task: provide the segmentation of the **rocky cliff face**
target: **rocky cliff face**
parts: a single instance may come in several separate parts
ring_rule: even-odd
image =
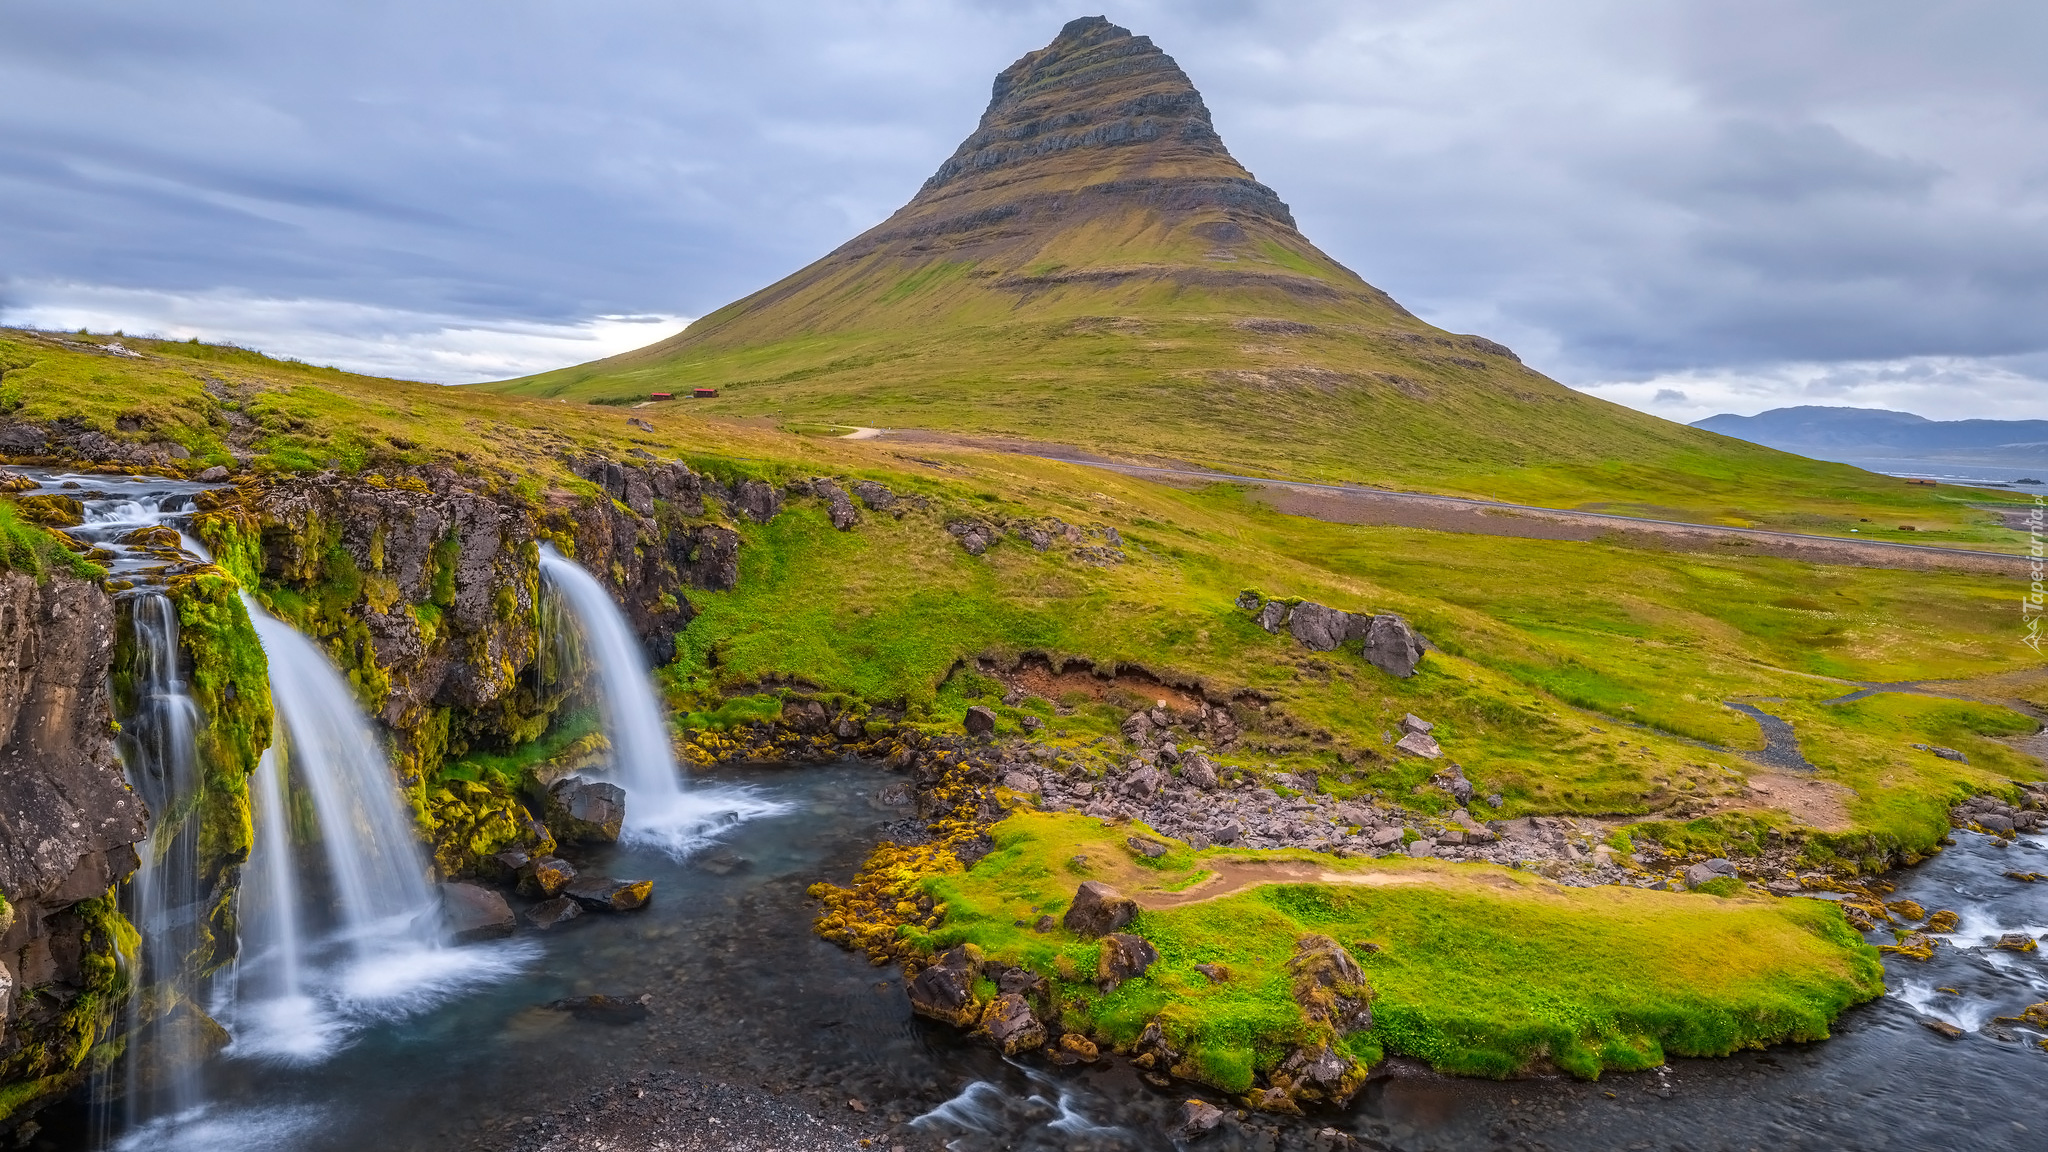
[[[672,658],[675,632],[692,617],[688,590],[730,588],[738,577],[738,534],[721,520],[728,515],[765,519],[774,512],[773,490],[754,481],[725,486],[676,463],[590,457],[570,462],[588,486],[579,491],[487,489],[447,469],[430,467],[394,476],[290,478],[208,495],[194,528],[225,566],[279,615],[326,646],[393,741],[394,767],[435,837],[436,856],[445,872],[458,873],[527,835],[527,818],[510,788],[490,781],[440,780],[435,775],[447,761],[471,751],[504,752],[541,736],[574,687],[558,666],[546,626],[538,570],[539,546],[550,542],[610,585],[657,666]]]
[[[90,1046],[98,1039],[119,978],[115,958],[121,927],[108,892],[132,870],[138,862],[132,847],[146,832],[144,805],[130,792],[115,754],[109,685],[116,638],[116,616],[111,598],[93,583],[58,574],[40,582],[21,572],[0,572],[0,891],[6,898],[0,941],[0,1086],[0,1121],[26,1103],[69,1089]]]

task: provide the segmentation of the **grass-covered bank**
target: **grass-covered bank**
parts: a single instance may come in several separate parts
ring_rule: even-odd
[[[1154,1024],[1185,1059],[1174,1074],[1245,1094],[1300,1049],[1328,1043],[1363,1064],[1402,1053],[1450,1073],[1495,1077],[1557,1069],[1582,1077],[1655,1066],[1670,1056],[1723,1055],[1742,1048],[1823,1038],[1841,1010],[1883,992],[1878,956],[1827,902],[1605,888],[1564,888],[1526,872],[1425,860],[1336,860],[1310,853],[1193,852],[1178,844],[1157,860],[1135,853],[1125,838],[1144,829],[1079,816],[1019,811],[991,828],[994,849],[964,871],[940,858],[923,876],[899,862],[933,911],[923,924],[912,918],[896,930],[901,949],[925,960],[962,943],[986,963],[1019,966],[1047,979],[1048,1032],[1075,1032],[1128,1052]],[[1108,882],[1144,907],[1126,931],[1145,938],[1160,957],[1144,974],[1105,993],[1097,979],[1102,942],[1056,926],[1043,931],[1040,916],[1061,917],[1081,882]],[[1300,939],[1327,935],[1351,953],[1371,988],[1371,1027],[1343,1036],[1305,1014],[1289,964]],[[1259,882],[1259,870],[1290,863],[1320,875]]]

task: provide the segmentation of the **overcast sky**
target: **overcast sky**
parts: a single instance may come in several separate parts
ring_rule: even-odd
[[[994,73],[1078,15],[1101,13],[1152,38],[1193,76],[1232,152],[1289,203],[1310,239],[1436,324],[1501,340],[1558,380],[1677,419],[1803,403],[1899,407],[1935,417],[2048,417],[2048,7],[2037,0],[1122,0],[1109,9],[1005,0],[757,0],[744,4],[641,0],[350,0],[8,0],[0,6],[0,321],[229,339],[313,362],[449,382],[513,375],[637,347],[808,262],[899,206],[975,125]]]

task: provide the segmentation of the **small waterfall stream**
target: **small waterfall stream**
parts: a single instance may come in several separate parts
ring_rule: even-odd
[[[707,832],[740,819],[779,810],[734,790],[694,791],[686,789],[672,749],[665,711],[655,692],[648,663],[624,616],[602,584],[588,571],[545,544],[540,549],[540,574],[572,623],[579,655],[596,673],[604,728],[612,748],[605,777],[628,793],[623,839],[680,854],[701,843]]]
[[[121,1069],[126,1111],[131,1121],[181,1115],[200,1103],[199,1070],[209,1054],[192,1014],[202,983],[197,962],[206,893],[200,889],[195,802],[201,786],[196,739],[201,718],[182,678],[177,610],[168,597],[154,589],[144,589],[128,597],[135,666],[133,709],[124,730],[124,753],[133,785],[154,817],[150,833],[138,849],[140,863],[128,884],[126,913],[142,938],[134,994],[125,1006],[125,1028],[138,1055],[124,1060]]]

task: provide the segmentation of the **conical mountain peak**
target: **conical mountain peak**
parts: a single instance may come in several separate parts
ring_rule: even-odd
[[[1061,173],[1084,173],[1104,163],[1180,168],[1182,176],[1197,175],[1243,185],[1251,195],[1236,197],[1292,224],[1286,209],[1269,190],[1255,183],[1227,152],[1199,92],[1175,62],[1150,41],[1098,16],[1071,21],[1051,44],[1018,60],[996,77],[990,103],[977,128],[922,187],[918,200],[928,201],[975,188],[1021,180],[1047,180],[1058,185]]]

